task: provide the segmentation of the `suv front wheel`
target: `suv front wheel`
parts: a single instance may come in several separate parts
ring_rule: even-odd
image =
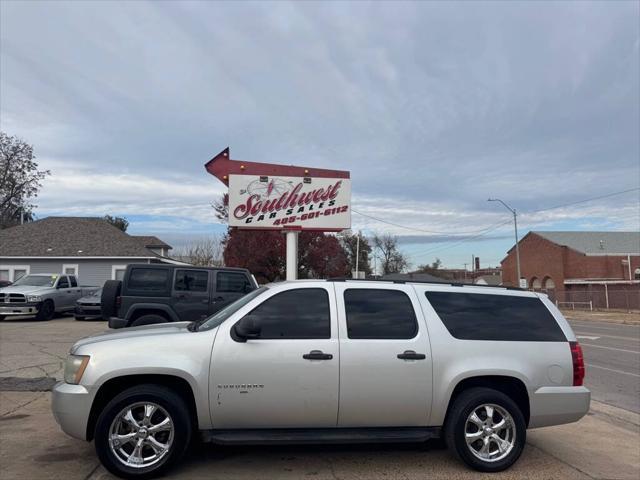
[[[95,446],[97,454],[103,464],[112,474],[124,478],[140,479],[154,477],[166,471],[183,456],[191,439],[192,429],[188,408],[183,399],[172,390],[162,386],[149,384],[129,388],[118,395],[104,408],[97,421],[95,432]]]
[[[449,413],[445,427],[445,439],[448,447],[454,451],[458,457],[470,467],[482,472],[495,472],[507,469],[520,457],[526,441],[526,426],[523,414],[515,402],[504,393],[488,388],[472,388],[461,393],[455,400]]]

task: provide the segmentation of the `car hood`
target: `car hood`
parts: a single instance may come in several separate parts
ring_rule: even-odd
[[[12,285],[0,289],[0,293],[10,293],[33,294],[37,294],[42,291],[52,289],[52,287],[46,286],[40,286],[20,285],[16,286]]]
[[[134,338],[181,334],[190,335],[194,334],[186,328],[191,322],[172,322],[170,323],[165,323],[111,330],[80,339],[72,346],[71,353],[73,353],[79,348],[88,345],[107,341],[132,339]]]

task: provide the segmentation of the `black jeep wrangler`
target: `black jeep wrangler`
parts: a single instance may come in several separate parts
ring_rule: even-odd
[[[220,267],[196,267],[161,264],[132,264],[127,267],[123,280],[115,280],[107,281],[102,289],[101,308],[103,318],[108,320],[110,328],[119,328],[168,322],[189,321],[198,321],[208,317],[225,306],[257,288],[254,278],[247,269]]]

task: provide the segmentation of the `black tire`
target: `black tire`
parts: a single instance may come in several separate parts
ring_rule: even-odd
[[[177,393],[167,387],[151,384],[144,384],[127,389],[119,394],[108,403],[101,413],[96,423],[95,434],[95,449],[100,460],[106,469],[113,474],[122,478],[133,479],[141,479],[154,478],[166,472],[182,458],[188,447],[192,436],[192,428],[191,417],[186,403]],[[157,463],[144,467],[132,467],[124,464],[112,450],[109,442],[111,426],[118,415],[126,408],[141,402],[150,402],[164,409],[170,418],[173,426],[173,440],[167,452]],[[161,442],[167,442],[166,436]],[[142,421],[138,416],[137,421]],[[132,449],[130,444],[127,448]]]
[[[0,315],[0,321],[3,321],[6,317],[2,315]]]
[[[120,295],[121,291],[122,282],[118,280],[109,280],[105,282],[102,290],[101,299],[101,312],[103,320],[109,320],[109,318],[118,316],[118,309],[116,303],[116,298]]]
[[[169,320],[163,316],[156,314],[146,314],[148,315],[143,315],[134,320],[129,326],[133,327],[147,325],[163,323],[167,323]]]
[[[492,389],[478,387],[464,391],[456,397],[448,413],[444,429],[444,437],[448,448],[456,454],[458,458],[470,467],[480,472],[497,472],[509,468],[520,456],[526,442],[526,426],[524,417],[520,409],[512,399],[503,393]],[[474,455],[471,450],[479,448],[484,440],[480,438],[471,446],[467,445],[466,437],[467,431],[467,420],[473,411],[486,404],[495,405],[505,410],[512,418],[514,427],[514,440],[510,452],[503,458],[491,461],[481,459]],[[500,415],[497,409],[494,417],[499,423]],[[497,443],[493,440],[490,446],[498,447]],[[486,421],[486,419],[479,415],[481,420]],[[507,432],[497,434],[502,436]],[[474,434],[474,429],[469,432]],[[478,432],[482,429],[478,428]]]
[[[54,317],[55,313],[55,306],[52,300],[49,299],[44,301],[40,309],[34,318],[39,321],[46,321],[50,320]]]

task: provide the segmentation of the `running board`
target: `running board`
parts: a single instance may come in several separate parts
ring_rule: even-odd
[[[218,429],[202,431],[203,441],[224,445],[302,444],[349,443],[409,443],[422,442],[440,437],[441,427],[402,427],[398,428],[386,427],[382,428],[333,428],[311,429]]]

